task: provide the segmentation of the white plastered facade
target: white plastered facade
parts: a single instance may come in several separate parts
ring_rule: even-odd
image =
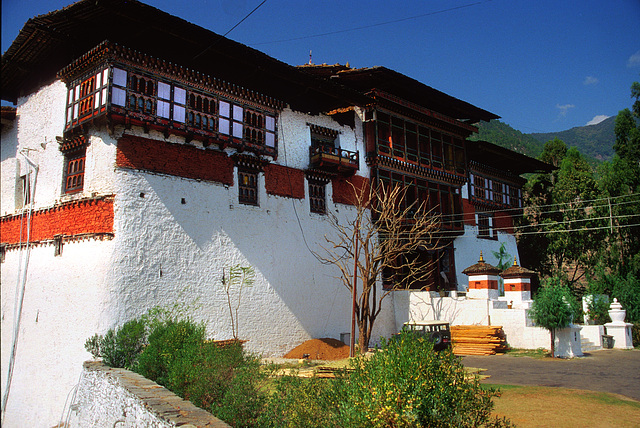
[[[84,349],[84,340],[141,315],[155,307],[175,308],[196,321],[205,321],[209,335],[217,339],[231,338],[232,332],[226,297],[220,282],[223,268],[235,265],[252,266],[256,272],[256,284],[243,290],[237,319],[240,338],[248,340],[245,348],[269,356],[281,355],[309,338],[339,337],[350,328],[350,295],[338,278],[338,269],[321,264],[314,256],[331,230],[325,216],[309,212],[308,187],[305,180],[305,199],[297,199],[266,194],[263,174],[259,174],[259,207],[239,204],[236,172],[232,186],[116,167],[117,140],[124,132],[164,141],[162,133],[116,127],[111,134],[106,129],[89,127],[84,192],[69,197],[62,192],[63,157],[55,137],[63,133],[66,94],[65,84],[57,81],[18,101],[14,127],[2,131],[2,216],[20,213],[20,178],[29,168],[19,151],[28,147],[27,155],[39,168],[33,209],[45,208],[81,197],[114,195],[113,239],[66,242],[62,254],[55,257],[53,245],[40,245],[31,249],[12,378],[4,426],[52,426],[59,422],[67,396],[78,380],[83,362],[91,357]],[[361,153],[359,175],[366,176],[362,130],[358,119],[354,128],[340,125],[328,116],[312,116],[284,109],[278,119],[279,156],[276,163],[301,170],[308,166],[309,123],[337,130],[340,147]],[[19,262],[25,259],[26,250],[8,249],[2,268],[2,389],[4,394],[16,318],[14,305],[21,290]],[[327,185],[327,209],[345,219],[355,213],[352,206],[332,203],[332,185]],[[396,326],[383,321],[393,318],[388,304],[372,337],[391,334]],[[182,139],[172,136],[165,141],[185,145]]]

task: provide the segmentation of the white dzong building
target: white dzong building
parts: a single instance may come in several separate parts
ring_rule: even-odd
[[[2,108],[0,233],[2,304],[2,364],[3,426],[54,426],[89,354],[83,346],[86,339],[159,307],[170,308],[205,324],[213,339],[231,338],[232,326],[222,281],[223,269],[238,265],[254,267],[257,281],[242,292],[237,320],[239,333],[249,350],[273,356],[281,355],[309,338],[338,337],[349,330],[351,300],[334,267],[321,264],[315,256],[331,230],[325,217],[329,211],[346,220],[354,213],[350,186],[377,180],[410,186],[412,199],[427,200],[443,215],[444,250],[424,254],[425,261],[439,261],[431,284],[418,284],[419,288],[467,290],[460,271],[478,256],[477,246],[488,244],[486,255],[507,241],[509,254],[517,256],[515,240],[508,229],[486,232],[499,221],[485,218],[487,209],[519,207],[520,173],[474,163],[469,136],[477,130],[473,124],[497,116],[386,68],[359,69],[306,66],[297,68],[135,0],[83,0],[57,11],[30,19],[2,58],[2,98],[17,106]],[[396,313],[390,297],[376,327],[374,338],[394,333],[405,315]],[[494,180],[484,201],[480,195],[477,177],[504,179],[500,202]]]

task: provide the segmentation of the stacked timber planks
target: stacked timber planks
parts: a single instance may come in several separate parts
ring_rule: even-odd
[[[493,326],[459,325],[450,327],[454,355],[493,355],[499,352],[503,352],[507,349],[506,336],[501,326]]]

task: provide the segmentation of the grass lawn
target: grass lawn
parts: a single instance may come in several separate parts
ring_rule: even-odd
[[[502,397],[494,399],[494,415],[505,416],[518,427],[638,427],[640,423],[640,402],[619,395],[599,392],[550,387],[499,385],[486,385],[501,389]]]

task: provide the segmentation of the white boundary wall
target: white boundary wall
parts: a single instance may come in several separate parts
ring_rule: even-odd
[[[522,308],[507,309],[507,301],[493,301],[485,299],[469,299],[463,296],[457,297],[440,297],[437,293],[424,291],[414,291],[405,290],[393,292],[393,300],[396,317],[396,328],[399,330],[404,322],[413,321],[438,320],[448,321],[452,325],[498,325],[502,327],[507,337],[507,342],[511,347],[529,349],[550,348],[550,335],[548,331],[539,327],[534,327],[526,314],[528,309]]]

